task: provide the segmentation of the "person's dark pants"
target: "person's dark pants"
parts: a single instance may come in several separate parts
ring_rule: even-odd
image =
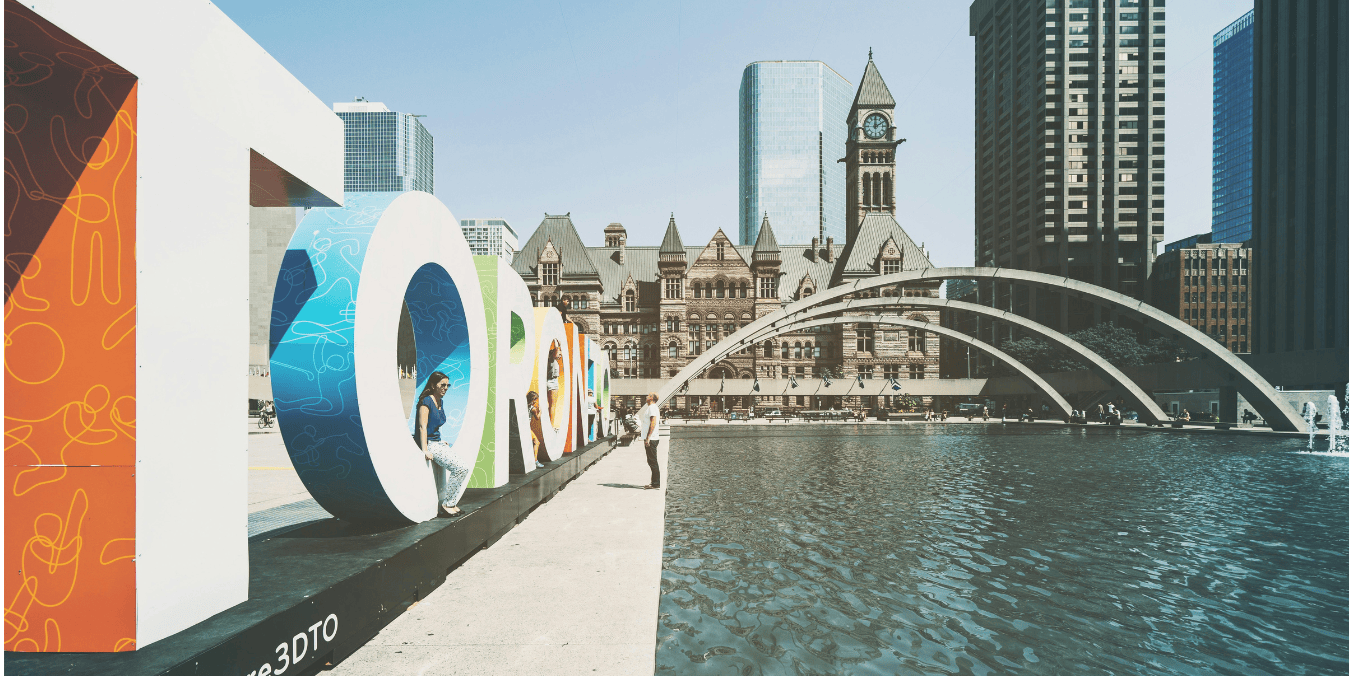
[[[657,455],[658,440],[644,441],[646,454],[646,458],[651,471],[651,478],[650,485],[657,486],[661,485],[660,473]]]

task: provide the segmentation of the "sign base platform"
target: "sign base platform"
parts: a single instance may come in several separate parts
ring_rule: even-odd
[[[250,539],[250,599],[179,633],[129,653],[4,653],[4,671],[13,675],[229,675],[273,673],[285,668],[287,676],[307,676],[352,654],[410,606],[440,586],[448,574],[477,551],[492,544],[613,448],[610,439],[603,439],[524,475],[513,475],[507,485],[490,489],[468,489],[460,504],[466,515],[397,527],[362,526],[332,518]]]

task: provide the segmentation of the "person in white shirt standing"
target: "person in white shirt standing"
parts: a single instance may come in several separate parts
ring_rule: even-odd
[[[593,437],[597,416],[600,410],[594,390],[588,388],[587,393],[585,410],[587,418],[587,440],[590,441]]]
[[[647,396],[647,406],[643,409],[639,420],[643,434],[644,447],[647,461],[651,471],[651,482],[643,488],[648,489],[659,489],[661,485],[660,471],[657,458],[658,430],[661,421],[657,395],[655,391]]]

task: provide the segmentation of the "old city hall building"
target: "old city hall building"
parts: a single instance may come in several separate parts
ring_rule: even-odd
[[[625,227],[615,222],[604,228],[605,247],[585,247],[569,215],[547,215],[513,260],[538,305],[558,305],[610,355],[614,379],[671,378],[692,359],[753,320],[825,288],[876,275],[931,267],[926,252],[915,244],[895,219],[895,151],[899,143],[893,118],[894,100],[870,59],[846,121],[849,132],[845,150],[847,205],[845,243],[815,238],[811,243],[780,244],[768,219],[763,220],[754,246],[736,245],[721,229],[703,246],[684,246],[675,218],[669,218],[660,246],[630,246]],[[723,357],[703,374],[714,379],[862,378],[905,379],[938,378],[940,340],[934,333],[863,322],[819,327],[776,337]],[[796,408],[875,407],[901,404],[900,397],[833,396],[779,395],[750,397],[675,397],[676,408],[741,408],[751,405]],[[938,281],[875,291],[876,295],[939,297]],[[938,323],[938,312],[929,308],[899,309],[880,314],[900,314],[914,320]]]

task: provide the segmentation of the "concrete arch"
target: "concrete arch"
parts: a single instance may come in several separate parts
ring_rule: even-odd
[[[1001,268],[950,267],[915,270],[862,279],[843,285],[820,290],[817,294],[792,303],[780,310],[762,317],[725,339],[729,343],[745,342],[746,337],[755,335],[779,320],[852,294],[864,293],[897,284],[954,279],[973,279],[999,281],[1044,287],[1075,297],[1110,305],[1139,315],[1149,327],[1178,339],[1219,361],[1238,376],[1237,388],[1275,430],[1292,431],[1304,429],[1305,423],[1296,412],[1287,408],[1275,395],[1271,384],[1223,346],[1180,320],[1146,303],[1090,283],[1036,272]],[[691,363],[659,392],[660,400],[666,400],[684,380],[690,377],[687,372],[696,373],[709,363],[698,359]],[[1109,379],[1139,392],[1135,399],[1146,394],[1118,371],[1118,376]],[[900,297],[886,299],[896,305],[917,305],[926,298]],[[1165,420],[1163,412],[1147,397],[1153,415],[1159,420]],[[1052,331],[1031,320],[1024,320],[1044,331]],[[717,349],[705,355],[718,356],[722,350]]]
[[[902,298],[902,304],[910,307],[921,306],[952,309],[980,314],[1013,324],[1040,336],[1073,353],[1089,364],[1091,369],[1104,380],[1119,385],[1137,408],[1144,422],[1153,424],[1167,421],[1168,417],[1149,395],[1118,369],[1098,355],[1062,334],[1034,321],[1009,312],[985,306],[946,299],[923,297]],[[801,320],[850,310],[897,307],[900,301],[895,298],[866,298],[811,308],[793,315],[794,319]]]
[[[922,322],[891,315],[875,315],[871,316],[836,317],[825,319],[802,320],[774,327],[748,341],[760,341],[785,332],[796,331],[811,327],[863,322],[914,328],[941,335],[966,343],[1015,369],[1017,373],[1056,404],[1065,418],[1070,419],[1072,409],[1070,403],[1048,383],[1027,367],[1009,355],[989,344],[955,330],[927,322]]]

